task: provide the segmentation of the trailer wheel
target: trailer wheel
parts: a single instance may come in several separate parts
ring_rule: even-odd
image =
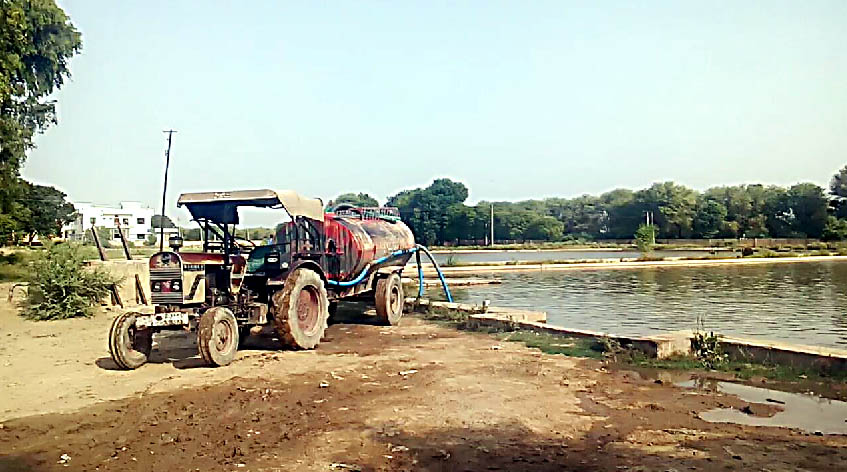
[[[112,360],[122,369],[127,370],[135,369],[143,365],[148,361],[152,348],[152,328],[140,330],[135,327],[137,312],[125,312],[116,317],[111,326],[109,336],[109,349]]]
[[[388,325],[397,325],[403,315],[404,301],[404,296],[400,276],[395,273],[387,277],[379,279],[376,284],[375,295],[375,306],[378,320],[381,324]]]
[[[224,307],[214,307],[201,314],[198,326],[198,346],[201,357],[210,365],[219,366],[225,366],[232,362],[236,354],[239,343],[239,332],[237,322],[232,311]]]
[[[274,323],[278,334],[283,343],[290,347],[297,349],[311,349],[315,348],[323,336],[327,327],[329,314],[329,303],[327,293],[322,280],[315,271],[304,268],[298,268],[286,279],[283,289],[273,294]]]

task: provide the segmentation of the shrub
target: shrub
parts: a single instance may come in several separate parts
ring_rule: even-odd
[[[53,320],[92,315],[95,304],[108,294],[112,285],[120,282],[119,278],[115,277],[102,267],[91,269],[84,266],[85,255],[79,246],[71,244],[55,244],[48,246],[47,250],[38,256],[33,263],[25,310],[21,313],[26,318],[36,320]]]
[[[103,248],[111,248],[112,230],[108,228],[104,227],[95,227],[95,231],[97,232],[98,238]],[[92,246],[95,245],[94,241],[91,235],[91,230],[86,231],[82,242],[86,245]]]
[[[691,346],[694,356],[702,363],[705,368],[712,369],[716,369],[727,363],[728,357],[723,351],[720,342],[720,336],[712,332],[706,332],[703,328],[703,321],[698,318],[697,327],[691,340]]]
[[[635,234],[635,240],[638,250],[643,254],[648,254],[652,252],[655,241],[656,227],[652,225],[641,224]]]
[[[447,258],[442,265],[442,266],[447,267],[454,267],[460,265],[458,260],[455,256],[455,255],[450,254]]]
[[[157,245],[158,240],[155,234],[151,232],[145,240],[143,244],[147,247],[153,247]]]

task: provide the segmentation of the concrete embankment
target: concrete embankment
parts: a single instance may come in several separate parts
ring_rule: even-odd
[[[468,314],[468,325],[473,328],[491,328],[507,330],[524,330],[571,338],[586,338],[600,340],[613,340],[623,347],[640,351],[651,357],[662,359],[671,357],[692,355],[692,341],[696,332],[688,330],[668,332],[650,336],[630,336],[551,325],[546,323],[547,314],[543,312],[488,306],[431,301],[426,299],[406,298],[408,310],[420,311],[439,309],[458,311]],[[719,341],[722,349],[731,360],[789,366],[798,369],[831,373],[847,371],[847,350],[793,344],[755,339],[726,336],[720,336]]]

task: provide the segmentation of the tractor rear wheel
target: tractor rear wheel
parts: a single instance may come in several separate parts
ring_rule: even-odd
[[[198,348],[201,356],[208,364],[216,366],[225,366],[233,361],[239,345],[239,331],[236,319],[232,311],[224,307],[214,307],[205,311],[200,317],[198,325]]]
[[[314,349],[323,337],[327,328],[329,315],[329,303],[327,293],[322,279],[315,271],[304,268],[297,268],[286,280],[283,288],[272,296],[275,327],[279,337],[285,345],[297,349]]]
[[[375,293],[375,306],[378,320],[381,324],[388,325],[397,325],[402,317],[404,305],[404,295],[401,280],[399,275],[395,273],[387,277],[379,279],[376,284]]]
[[[152,328],[139,329],[135,327],[137,312],[125,312],[116,317],[112,323],[109,335],[109,349],[112,360],[122,369],[127,370],[136,369],[147,362],[152,349]]]

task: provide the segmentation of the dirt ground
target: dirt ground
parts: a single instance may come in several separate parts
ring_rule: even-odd
[[[85,320],[39,323],[20,320],[1,295],[0,312],[0,467],[1,471],[104,470],[292,471],[360,470],[365,471],[606,470],[847,470],[847,437],[813,435],[785,429],[707,423],[697,418],[698,412],[721,406],[744,407],[745,403],[736,397],[693,391],[643,378],[635,372],[605,369],[602,362],[547,355],[515,343],[499,343],[488,335],[456,331],[409,317],[397,328],[373,327],[366,318],[330,326],[326,340],[313,352],[276,351],[274,339],[252,339],[231,366],[220,368],[203,367],[189,338],[161,338],[153,362],[133,372],[116,371],[108,357],[106,337],[112,313]]]

